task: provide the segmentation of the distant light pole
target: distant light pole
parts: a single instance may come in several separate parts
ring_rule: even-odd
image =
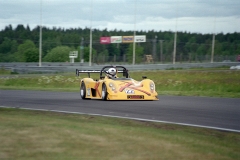
[[[39,67],[43,66],[42,65],[41,62],[42,64],[42,0],[40,0],[40,24],[39,28],[40,26],[39,40]]]
[[[214,61],[214,55],[215,41],[215,30],[216,16],[216,7],[215,9],[214,22],[213,34],[212,43],[212,48],[211,59],[211,63],[215,62]]]
[[[215,41],[215,33],[213,33],[212,44],[212,48],[211,59],[211,63],[215,62],[214,61],[214,55]]]
[[[156,45],[158,36],[156,34],[154,39],[152,39],[153,44],[152,55],[153,59],[156,59]]]
[[[136,0],[135,1],[135,5],[134,9],[135,7],[134,12],[134,30],[133,43],[133,56],[132,65],[135,65],[135,53],[136,55],[135,51],[136,46],[135,48],[136,45],[135,43],[136,29]]]
[[[177,31],[175,31],[174,41],[174,45],[173,58],[173,64],[175,64],[176,58],[176,47],[177,35]]]
[[[90,45],[89,58],[89,66],[93,65],[92,64],[91,59],[92,61],[92,0],[91,1],[91,15],[90,13],[91,17],[90,32]]]
[[[176,58],[176,45],[177,41],[176,43],[177,39],[177,30],[178,16],[178,3],[177,1],[177,6],[176,13],[177,11],[176,15],[176,19],[175,30],[174,40],[174,44],[173,57],[173,64],[175,64]]]
[[[161,43],[165,40],[159,40],[160,44],[160,57],[161,61],[160,59],[161,63],[163,63],[163,45],[162,44],[164,43]]]
[[[84,56],[83,57],[84,43],[84,39],[82,36],[81,40],[80,49],[80,65],[83,64],[84,60],[83,58]]]

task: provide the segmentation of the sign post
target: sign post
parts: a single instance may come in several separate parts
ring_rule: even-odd
[[[70,61],[70,63],[74,63],[74,59],[78,57],[78,51],[70,51],[69,55]]]

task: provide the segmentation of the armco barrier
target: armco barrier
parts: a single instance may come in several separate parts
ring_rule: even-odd
[[[38,63],[0,63],[0,68],[10,69],[14,72],[21,73],[46,73],[67,72],[74,72],[76,68],[77,69],[88,70],[98,70],[107,65],[115,65],[113,64],[107,64],[101,65],[93,64],[90,67],[88,63],[81,63],[83,64],[77,63],[49,63],[43,62],[45,63],[42,63],[40,68]],[[228,67],[237,65],[240,62],[218,62],[214,63],[186,63],[182,64],[178,63],[174,64],[144,64],[132,65],[126,64],[128,65],[123,65],[124,66],[130,70],[159,70],[174,69],[178,69],[199,68],[210,68],[215,67],[228,66]],[[115,64],[117,65],[121,65],[122,64]]]

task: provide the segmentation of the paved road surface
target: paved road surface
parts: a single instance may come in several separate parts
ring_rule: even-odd
[[[39,109],[54,110],[72,112],[77,112],[91,114],[97,114],[142,119],[158,121],[163,121],[204,126],[234,130],[240,132],[240,99],[228,98],[191,97],[185,96],[159,96],[160,101],[112,101],[90,100],[82,100],[77,92],[59,92],[37,91],[9,90],[0,90],[0,106],[26,108]]]

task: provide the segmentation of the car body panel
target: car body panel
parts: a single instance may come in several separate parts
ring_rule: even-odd
[[[106,85],[107,91],[107,95],[106,100],[158,100],[158,94],[155,90],[155,85],[153,81],[149,79],[144,79],[140,81],[137,81],[131,78],[127,77],[115,78],[111,78],[100,76],[101,78],[98,80],[94,80],[89,76],[90,77],[86,78],[81,79],[80,84],[84,83],[86,87],[86,98],[89,99],[103,99],[103,95],[102,88],[103,90],[103,85]],[[86,71],[82,71],[78,70],[75,72],[82,73],[86,73]],[[91,73],[98,73],[100,72],[94,71],[88,71]]]

